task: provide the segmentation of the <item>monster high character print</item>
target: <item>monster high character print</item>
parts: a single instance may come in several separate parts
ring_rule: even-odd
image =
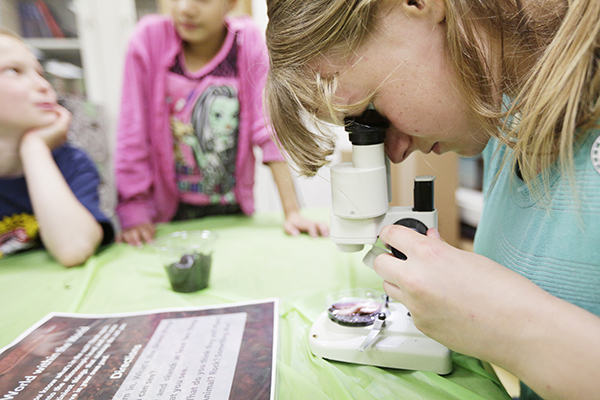
[[[218,204],[237,204],[234,193],[235,179],[235,170],[239,125],[240,104],[238,98],[237,80],[226,77],[206,77],[199,82],[177,75],[172,75],[168,82],[172,132],[174,137],[174,149],[175,163],[180,200],[184,203],[199,205]]]
[[[237,147],[237,136],[239,124],[239,103],[236,89],[229,86],[210,86],[202,94],[196,103],[191,116],[191,121],[198,144],[192,147],[197,164],[203,175],[204,193],[210,196],[216,194],[226,194],[232,190],[235,182],[234,176]]]
[[[237,70],[237,44],[235,40],[224,57],[208,64],[196,72],[188,72],[182,53],[178,56],[167,74],[165,102],[169,108],[172,131],[174,138],[174,151],[176,176],[180,197],[180,203],[205,206],[212,205],[238,205],[234,194],[235,180],[235,169],[238,142],[240,106],[239,99],[239,74]]]

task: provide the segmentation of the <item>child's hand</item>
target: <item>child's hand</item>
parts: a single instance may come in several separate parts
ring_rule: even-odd
[[[23,137],[24,138],[30,135],[35,135],[42,139],[50,149],[54,149],[65,143],[67,139],[68,130],[71,122],[72,115],[68,110],[61,106],[57,105],[55,108],[56,115],[56,119],[50,124],[27,131]]]
[[[123,230],[118,236],[116,240],[118,242],[124,242],[137,247],[141,246],[144,243],[150,243],[152,242],[156,232],[155,225],[151,223],[147,223]]]
[[[294,236],[296,236],[303,232],[307,232],[312,237],[316,237],[320,236],[327,237],[329,234],[329,230],[327,224],[320,222],[314,222],[305,218],[298,212],[291,212],[286,216],[286,220],[284,224],[284,229],[287,234]]]

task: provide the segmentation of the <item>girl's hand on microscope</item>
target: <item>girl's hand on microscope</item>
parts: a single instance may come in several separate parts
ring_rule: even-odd
[[[455,248],[441,240],[438,231],[430,228],[426,236],[406,227],[395,225],[384,227],[380,235],[381,240],[405,254],[408,259],[403,261],[390,254],[384,254],[377,257],[374,267],[376,272],[384,279],[384,290],[394,299],[404,304],[410,311],[415,325],[424,333],[453,350],[505,366],[508,359],[518,359],[519,346],[515,342],[515,329],[528,329],[539,314],[539,309],[551,296],[522,276],[483,256]]]
[[[451,349],[495,364],[512,373],[545,398],[551,399],[596,398],[598,391],[597,374],[600,356],[600,318],[592,313],[551,295],[524,277],[483,256],[457,249],[442,241],[436,230],[429,229],[426,236],[402,226],[385,226],[379,238],[406,255],[407,259],[403,261],[390,254],[382,254],[375,259],[374,269],[384,280],[384,290],[393,298],[403,303],[410,311],[415,325],[424,333]]]

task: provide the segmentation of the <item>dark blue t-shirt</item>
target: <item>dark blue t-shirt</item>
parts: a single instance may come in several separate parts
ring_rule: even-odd
[[[0,178],[0,256],[40,245],[38,227],[33,211],[24,176],[15,178]],[[103,244],[111,242],[114,238],[114,230],[108,217],[101,211],[98,190],[100,180],[94,164],[84,151],[67,144],[55,149],[52,153],[55,161],[69,186],[77,198],[92,214],[101,225],[104,232]]]

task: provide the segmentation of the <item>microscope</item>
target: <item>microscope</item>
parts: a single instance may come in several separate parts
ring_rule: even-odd
[[[390,165],[384,151],[384,141],[389,122],[375,111],[369,109],[359,117],[345,119],[345,127],[352,145],[352,162],[337,164],[331,168],[332,206],[330,221],[330,237],[341,252],[359,252],[367,245],[373,245],[362,261],[372,268],[375,258],[388,250],[376,245],[380,231],[386,225],[396,224],[406,226],[424,234],[432,227],[437,227],[437,212],[434,206],[433,176],[417,176],[414,181],[414,205],[405,207],[390,207],[391,198]],[[430,371],[442,375],[450,373],[452,369],[451,354],[449,349],[425,335],[416,328],[409,312],[401,303],[391,300],[385,294],[370,290],[356,289],[335,294],[326,311],[319,316],[309,331],[309,345],[313,354],[322,358],[352,363],[400,369]],[[408,259],[402,252],[392,248],[393,255],[402,260]]]

